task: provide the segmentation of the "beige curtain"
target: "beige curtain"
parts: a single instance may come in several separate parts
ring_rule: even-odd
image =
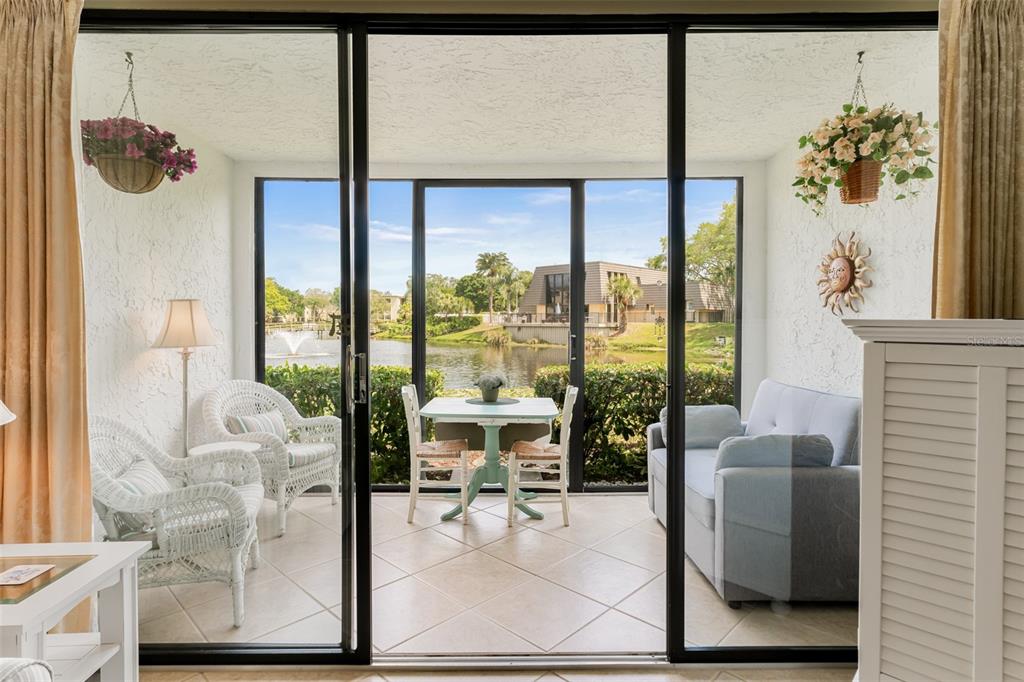
[[[1024,0],[940,0],[940,177],[933,285],[933,315],[937,318],[1003,318],[1024,319]]]
[[[86,394],[83,284],[72,150],[71,91],[73,54],[82,0],[0,0],[0,199],[0,398],[18,418],[0,429],[0,543],[83,541],[91,539],[91,513]]]

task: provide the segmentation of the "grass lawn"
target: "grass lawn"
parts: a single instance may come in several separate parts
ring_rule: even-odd
[[[687,363],[706,364],[716,364],[724,360],[731,360],[734,356],[734,323],[689,323],[685,325],[686,345],[686,359]],[[666,336],[659,334],[655,323],[631,323],[624,334],[608,338],[608,351],[613,352],[643,352],[664,351],[666,344]],[[721,336],[727,337],[726,344],[721,347],[716,339]]]

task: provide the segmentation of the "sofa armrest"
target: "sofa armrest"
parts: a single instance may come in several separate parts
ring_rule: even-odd
[[[778,600],[811,600],[850,601],[857,600],[859,548],[859,467],[735,467],[718,470],[715,481],[715,544],[717,580]]]
[[[649,424],[647,428],[647,452],[649,456],[655,449],[661,449],[666,447],[662,437],[661,427],[660,423]]]

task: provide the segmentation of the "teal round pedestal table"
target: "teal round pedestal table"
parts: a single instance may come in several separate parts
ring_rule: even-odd
[[[421,408],[420,415],[440,422],[463,423],[475,423],[481,426],[485,431],[484,462],[474,470],[469,483],[468,498],[471,503],[485,484],[500,484],[507,492],[509,472],[507,466],[501,464],[499,443],[500,427],[512,423],[550,423],[558,414],[557,405],[549,398],[524,398],[513,404],[470,404],[463,398],[434,398]],[[519,501],[515,506],[533,519],[544,519],[544,514]],[[442,520],[451,520],[463,512],[460,504],[441,516]],[[525,500],[537,496],[529,493],[518,494],[516,499]]]

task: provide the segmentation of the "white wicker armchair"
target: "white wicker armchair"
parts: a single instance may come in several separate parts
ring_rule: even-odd
[[[282,394],[267,385],[247,380],[231,380],[210,391],[204,399],[203,414],[208,438],[214,441],[244,441],[258,443],[261,449],[255,453],[261,467],[265,496],[277,502],[279,534],[285,534],[287,512],[296,498],[308,489],[318,485],[330,486],[333,504],[337,504],[341,454],[341,420],[333,416],[304,418]],[[261,414],[279,409],[291,435],[288,443],[268,432],[231,433],[227,428],[227,418]],[[329,445],[333,447],[316,448],[315,445]]]
[[[95,417],[90,423],[91,470],[94,507],[111,541],[149,539],[154,545],[140,560],[138,566],[139,585],[145,587],[211,581],[225,582],[230,586],[234,604],[234,625],[240,627],[244,620],[244,585],[246,558],[255,569],[259,562],[257,517],[263,496],[259,464],[253,455],[240,451],[223,450],[185,459],[170,457],[137,432],[114,420]],[[148,494],[130,479],[130,473],[141,466],[166,490]]]

